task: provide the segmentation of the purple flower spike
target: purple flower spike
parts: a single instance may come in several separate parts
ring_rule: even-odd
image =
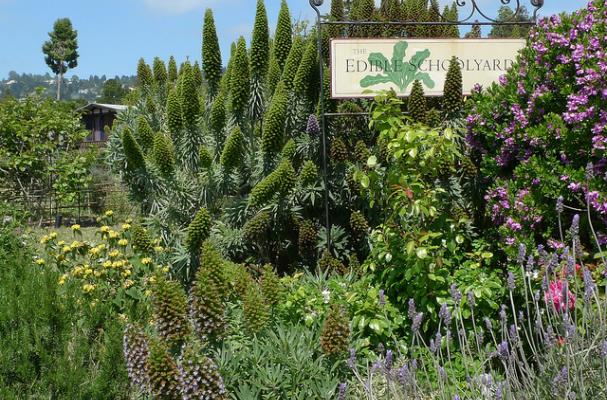
[[[385,293],[383,289],[380,289],[379,292],[379,305],[381,306],[385,306],[386,304]]]
[[[345,400],[346,398],[347,387],[347,383],[340,383],[339,388],[338,400]]]
[[[461,293],[458,289],[456,285],[457,284],[452,284],[450,288],[450,293],[453,300],[458,306],[461,301],[462,299],[462,295]]]
[[[556,207],[556,209],[559,214],[563,212],[564,210],[564,200],[562,196],[559,196],[557,200]]]
[[[515,290],[516,288],[515,276],[514,275],[512,272],[508,272],[507,283],[508,288],[511,292]]]
[[[311,114],[308,119],[306,133],[311,136],[316,136],[320,134],[320,128],[318,120],[316,116],[317,115]]]
[[[412,328],[413,333],[418,333],[421,326],[421,324],[423,320],[423,313],[421,312],[417,314],[413,320]]]
[[[408,300],[408,315],[409,319],[413,320],[415,318],[416,312],[416,308],[414,298],[413,300],[412,298]]]

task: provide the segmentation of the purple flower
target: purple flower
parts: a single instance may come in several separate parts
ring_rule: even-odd
[[[317,115],[311,114],[308,119],[306,133],[312,136],[315,136],[320,134],[320,128],[318,120],[316,116]]]
[[[471,291],[470,290],[467,294],[467,300],[469,307],[473,309],[475,306],[476,305],[475,300],[474,293]]]
[[[450,294],[452,298],[456,305],[459,305],[462,299],[462,295],[460,291],[458,289],[455,283],[450,286]]]
[[[559,196],[557,200],[556,206],[556,210],[559,214],[563,212],[564,210],[564,203],[563,205],[564,200],[562,196]]]
[[[357,361],[356,358],[356,352],[354,348],[351,348],[350,351],[350,356],[347,361],[349,368],[354,369],[356,368]]]
[[[386,304],[385,294],[383,289],[380,289],[379,292],[379,305],[381,306],[385,306]]]
[[[386,355],[385,361],[384,363],[385,369],[389,371],[392,367],[393,363],[393,354],[392,350],[387,350]]]
[[[347,384],[348,383],[340,383],[339,385],[339,389],[338,400],[346,400]]]
[[[417,313],[413,320],[412,328],[413,333],[418,333],[420,329],[422,321],[423,321],[423,314],[424,313],[420,312],[418,313]]]
[[[416,308],[414,299],[410,298],[408,301],[408,315],[409,319],[413,320],[415,318],[416,312]]]
[[[444,302],[439,309],[439,314],[438,314],[445,326],[449,326],[451,323],[451,314],[446,304]]]
[[[504,361],[508,360],[508,359],[510,355],[509,350],[509,346],[507,341],[502,341],[497,347],[497,355]]]
[[[516,287],[515,277],[513,273],[509,271],[508,274],[507,280],[507,284],[509,291],[513,291],[517,288]]]

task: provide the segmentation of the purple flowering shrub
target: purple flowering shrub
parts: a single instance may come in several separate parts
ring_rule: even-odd
[[[381,354],[371,365],[364,365],[352,349],[348,364],[354,374],[349,386],[343,389],[350,396],[342,398],[391,399],[546,399],[605,398],[607,394],[607,296],[606,263],[603,259],[598,269],[594,264],[586,264],[586,255],[580,252],[579,216],[575,214],[571,227],[567,233],[571,246],[549,253],[541,246],[529,252],[524,244],[519,245],[516,266],[506,279],[508,299],[500,308],[499,321],[493,322],[477,309],[473,293],[463,293],[453,284],[450,290],[450,303],[445,302],[439,311],[440,323],[434,334],[427,336],[420,329],[427,314],[411,300],[409,304],[408,316],[411,322],[412,338],[407,352],[399,354],[389,349]],[[515,301],[516,297],[525,299],[519,304]]]
[[[607,87],[604,76],[607,72],[606,35],[607,8],[602,1],[592,1],[586,8],[571,15],[552,16],[541,20],[531,33],[527,47],[523,50],[513,68],[496,84],[484,91],[478,86],[469,100],[470,110],[467,120],[467,140],[473,151],[489,186],[485,195],[487,216],[499,227],[500,236],[513,255],[516,251],[516,244],[522,241],[531,244],[547,241],[550,246],[556,249],[564,246],[558,234],[558,227],[548,221],[556,221],[553,204],[562,195],[565,209],[584,208],[589,201],[595,224],[603,226],[607,215],[607,196],[605,147],[607,143]],[[592,173],[586,174],[588,164]]]

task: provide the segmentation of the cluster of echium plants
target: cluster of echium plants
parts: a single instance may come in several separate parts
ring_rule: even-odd
[[[344,272],[352,261],[355,265],[368,255],[367,233],[374,217],[367,214],[351,171],[354,165],[364,165],[371,149],[378,146],[364,116],[328,119],[328,169],[326,178],[322,173],[323,157],[318,115],[320,84],[325,86],[325,112],[363,113],[369,102],[361,100],[336,102],[329,99],[329,74],[326,57],[319,64],[317,32],[293,23],[286,2],[282,1],[274,38],[270,38],[264,1],[259,0],[250,48],[243,37],[233,44],[231,54],[224,70],[211,9],[205,13],[202,40],[202,63],[185,61],[179,69],[173,57],[167,65],[157,57],[151,67],[141,59],[137,70],[138,88],[132,96],[133,107],[121,114],[111,136],[106,159],[114,172],[120,176],[140,208],[146,224],[161,234],[166,244],[176,248],[174,263],[177,269],[192,277],[195,263],[184,242],[186,230],[198,212],[209,214],[211,237],[224,255],[238,262],[272,263],[282,272],[302,265],[315,266],[321,259],[325,265]],[[377,9],[372,1],[359,1],[350,6],[334,0],[329,18],[333,20],[353,19],[374,21],[379,19],[440,20],[435,1],[430,8],[424,1],[387,2]],[[420,84],[415,85],[419,103],[413,103],[413,114],[430,123],[441,124],[448,118],[439,112],[442,102],[433,100],[426,104]],[[329,190],[332,254],[324,254],[327,242],[324,213],[325,183]],[[422,36],[430,33],[401,29],[397,33],[411,37]],[[337,30],[331,36],[358,36],[361,32]],[[431,36],[459,36],[457,31],[440,31]],[[325,82],[319,82],[320,65],[327,69]],[[385,34],[380,31],[367,33],[377,37]],[[449,7],[447,13],[453,13],[457,8]]]
[[[591,399],[607,397],[607,378],[606,277],[607,265],[603,259],[598,263],[591,262],[580,241],[580,215],[575,215],[565,238],[570,246],[549,253],[543,246],[529,250],[522,243],[519,247],[517,260],[507,277],[508,301],[500,307],[499,320],[495,322],[479,313],[473,292],[463,293],[454,284],[450,290],[450,296],[440,308],[440,324],[432,335],[423,334],[422,328],[426,315],[411,299],[408,310],[412,333],[411,341],[406,353],[400,354],[392,350],[384,351],[376,362],[370,365],[359,362],[353,349],[348,362],[355,378],[353,383],[340,385],[341,398],[392,399]],[[561,199],[557,205],[559,215],[563,212]]]

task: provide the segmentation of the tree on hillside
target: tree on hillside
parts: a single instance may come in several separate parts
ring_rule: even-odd
[[[50,39],[43,44],[42,48],[45,58],[46,63],[56,76],[57,82],[57,100],[61,99],[61,84],[64,75],[68,70],[77,67],[78,52],[77,31],[73,29],[71,21],[67,18],[63,18],[57,20],[54,24],[53,31],[49,32]]]
[[[98,103],[115,104],[121,104],[124,97],[128,94],[128,90],[121,84],[119,80],[115,79],[109,79],[104,83],[101,96],[97,100]]]
[[[489,34],[489,38],[527,38],[530,30],[530,25],[494,25]],[[516,22],[530,22],[534,19],[529,13],[526,7],[522,6],[515,18],[514,12],[509,6],[503,6],[499,8],[497,20],[499,22],[515,21]]]

